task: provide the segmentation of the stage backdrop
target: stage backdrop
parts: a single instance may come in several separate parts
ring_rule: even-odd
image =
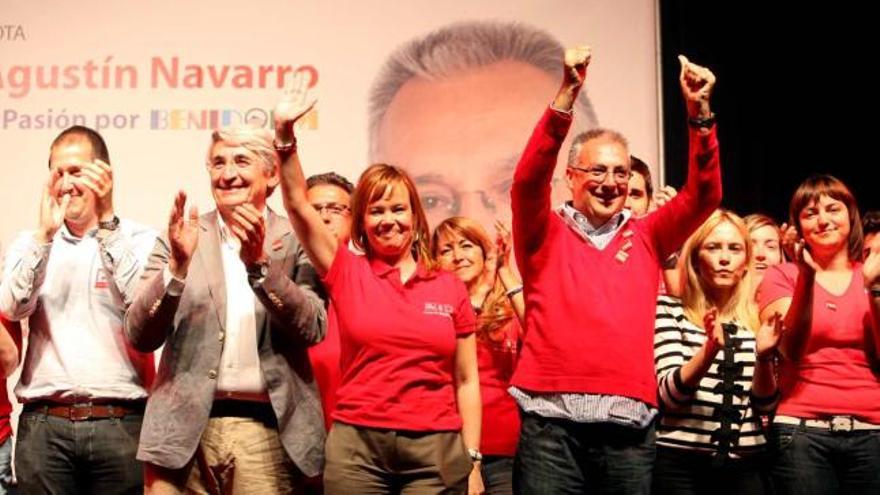
[[[416,83],[402,85],[399,97],[391,95],[388,110],[377,118],[371,147],[369,127],[370,94],[389,55],[407,43],[455,23],[481,21],[514,31],[509,22],[519,23],[526,33],[537,28],[564,46],[586,43],[594,50],[586,88],[598,124],[622,131],[630,140],[632,151],[656,167],[659,158],[655,4],[649,0],[508,0],[310,1],[252,0],[248,2],[159,0],[150,2],[0,0],[0,148],[2,152],[0,243],[6,248],[15,232],[36,226],[40,192],[47,176],[48,144],[61,129],[76,122],[98,129],[108,142],[115,180],[116,213],[162,229],[176,191],[184,188],[203,212],[212,204],[204,162],[212,127],[248,121],[271,125],[270,113],[285,79],[294,71],[307,71],[320,101],[299,132],[301,154],[307,174],[335,170],[354,180],[369,161],[385,160],[409,167],[424,180],[441,177],[430,203],[434,221],[448,213],[470,214],[485,222],[492,216],[508,218],[507,191],[516,157],[558,85],[558,77],[518,63],[496,64],[480,73],[463,69],[471,56],[451,48],[436,56],[447,68]],[[510,36],[510,44],[539,43],[539,37]],[[580,129],[593,125],[582,108]],[[478,52],[481,38],[463,43]],[[464,39],[466,30],[450,35]]]

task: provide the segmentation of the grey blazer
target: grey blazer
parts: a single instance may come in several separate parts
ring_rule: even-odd
[[[214,398],[225,331],[226,295],[216,211],[200,216],[200,238],[180,297],[167,294],[163,276],[170,252],[167,235],[158,239],[142,277],[136,296],[125,316],[125,332],[134,347],[142,352],[152,351],[165,344],[156,378],[147,403],[137,458],[170,469],[180,469],[192,458],[208,420]],[[319,398],[306,349],[323,338],[326,330],[324,303],[318,296],[318,277],[286,219],[269,211],[265,248],[269,261],[268,274],[260,287],[254,290],[257,302],[255,309],[260,365],[276,417],[281,441],[290,457],[305,475],[314,476],[321,471],[323,464],[324,427]]]

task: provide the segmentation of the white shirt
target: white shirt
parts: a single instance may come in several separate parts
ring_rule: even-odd
[[[118,229],[99,242],[96,228],[78,239],[63,225],[49,244],[41,245],[35,240],[33,232],[23,232],[13,242],[4,260],[3,281],[0,285],[0,311],[13,320],[27,319],[29,331],[28,345],[19,382],[14,393],[21,402],[48,400],[63,402],[77,402],[99,399],[135,400],[146,397],[145,378],[152,375],[152,353],[139,353],[129,345],[123,330],[123,316],[156,238],[155,230],[123,220]]]
[[[267,386],[261,370],[258,351],[255,312],[256,297],[248,281],[246,269],[239,256],[240,242],[228,228],[219,214],[217,216],[220,235],[220,248],[226,291],[226,310],[225,333],[218,376],[216,397],[268,402]]]

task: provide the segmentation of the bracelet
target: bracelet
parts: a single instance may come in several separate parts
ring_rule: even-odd
[[[765,363],[774,361],[776,357],[776,353],[770,353],[766,356],[757,356],[756,354],[756,362],[760,362]]]
[[[474,463],[482,461],[483,457],[483,456],[479,450],[472,448],[468,448],[467,451],[470,458]]]
[[[289,143],[280,143],[276,140],[273,139],[273,145],[276,152],[283,156],[286,156],[296,152],[297,150],[297,141],[294,135]]]
[[[523,291],[523,287],[524,286],[520,285],[510,289],[505,292],[506,297],[510,298],[511,297],[522,292]]]

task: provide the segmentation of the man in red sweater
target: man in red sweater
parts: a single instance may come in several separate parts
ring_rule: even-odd
[[[572,105],[584,81],[591,53],[588,47],[578,47],[565,52],[563,83],[556,97],[539,122],[517,166],[512,187],[513,230],[516,255],[524,281],[526,305],[526,330],[522,352],[510,391],[522,410],[522,427],[515,468],[515,483],[518,493],[649,493],[654,453],[654,418],[657,412],[657,389],[653,363],[653,326],[661,262],[674,252],[721,202],[721,185],[717,139],[709,99],[715,80],[713,73],[682,58],[681,89],[687,104],[690,146],[688,181],[676,197],[649,215],[637,219],[624,207],[631,171],[627,142],[621,134],[607,129],[594,129],[574,138],[565,175],[574,200],[554,209],[550,201],[551,180],[560,148],[571,123]]]

